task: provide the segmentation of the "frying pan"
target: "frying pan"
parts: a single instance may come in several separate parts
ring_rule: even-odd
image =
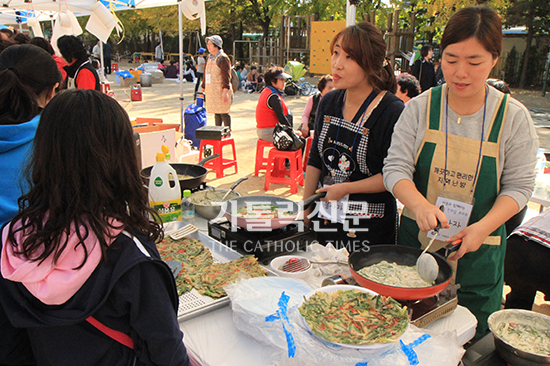
[[[183,191],[187,189],[195,189],[202,183],[205,181],[208,169],[203,166],[207,161],[217,158],[219,154],[215,154],[201,160],[198,164],[174,163],[170,163],[178,175],[187,175],[188,177],[179,179],[180,186],[182,197],[183,195]],[[141,174],[142,179],[148,187],[152,166],[146,168],[142,169]]]
[[[435,258],[439,267],[439,272],[434,285],[429,287],[421,288],[405,288],[386,285],[380,283],[366,278],[357,273],[359,270],[365,267],[376,264],[384,260],[388,262],[394,262],[399,265],[412,266],[416,265],[416,261],[422,252],[422,249],[398,245],[372,245],[367,252],[363,251],[353,252],[349,258],[349,265],[352,276],[361,286],[374,291],[385,296],[390,296],[395,299],[402,300],[419,300],[433,296],[444,290],[450,282],[453,272],[452,268],[446,260],[440,255],[436,253],[431,253]],[[451,252],[458,250],[460,244],[454,245],[451,244],[446,247],[447,255]]]
[[[237,198],[224,202],[222,209],[228,220],[239,227],[251,231],[266,231],[281,228],[295,221],[300,212],[309,207],[315,201],[325,196],[326,192],[315,194],[302,201],[298,202],[283,198],[274,196],[246,196]],[[259,205],[257,204],[273,205],[278,207],[282,216],[284,211],[289,211],[289,214],[279,218],[269,219],[260,219],[244,218],[234,214],[240,208],[252,205]]]

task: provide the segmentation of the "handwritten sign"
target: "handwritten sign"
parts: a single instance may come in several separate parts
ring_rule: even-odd
[[[439,231],[438,240],[443,240],[448,239],[466,228],[472,211],[473,205],[441,196],[437,198],[436,205],[439,207],[444,206],[443,210],[451,227],[447,229],[442,229]],[[432,239],[435,234],[433,230],[426,235]]]

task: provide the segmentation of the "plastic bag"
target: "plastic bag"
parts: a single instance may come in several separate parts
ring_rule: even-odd
[[[299,281],[287,278],[277,277],[261,277],[239,282],[235,287],[223,287],[231,300],[234,322],[237,328],[262,343],[268,345],[274,345],[283,350],[288,350],[288,334],[292,333],[292,329],[285,330],[284,328],[292,328],[286,320],[287,309],[294,309],[302,302],[303,296],[312,291],[310,287]],[[281,296],[286,297],[286,304],[281,303]],[[281,305],[285,307],[285,311],[281,311]],[[266,321],[269,316],[272,320]]]
[[[325,342],[312,335],[306,327],[298,310],[302,297],[311,291],[305,284],[295,280],[284,278],[266,277],[268,278],[255,278],[241,282],[233,288],[225,288],[232,301],[233,319],[237,328],[263,344],[270,345],[268,358],[284,365],[325,365],[358,366],[385,366],[389,365],[396,366],[457,366],[464,353],[464,349],[458,345],[455,332],[435,333],[411,326],[400,338],[401,342],[382,345],[375,345],[364,349],[348,348]]]

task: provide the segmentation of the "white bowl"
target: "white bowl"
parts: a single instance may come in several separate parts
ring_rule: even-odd
[[[285,256],[281,256],[273,259],[270,263],[270,269],[274,272],[279,276],[297,279],[302,279],[306,277],[308,273],[313,269],[311,265],[306,269],[301,271],[295,272],[287,272],[280,269],[287,261],[294,258],[299,259],[306,259],[305,257],[296,255],[287,255]]]

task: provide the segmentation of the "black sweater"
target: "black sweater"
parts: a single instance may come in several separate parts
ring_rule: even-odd
[[[161,261],[154,243],[141,236],[137,236],[152,257],[146,257],[129,237],[122,234],[107,249],[108,262],[102,261],[77,293],[63,305],[45,305],[28,292],[21,283],[10,281],[0,277],[0,365],[26,365],[30,364],[64,366],[74,365],[85,366],[89,365],[124,366],[136,365],[190,366],[176,315],[178,300],[174,279],[168,266]],[[135,350],[130,349],[107,336],[85,321],[89,315],[107,326],[131,336],[135,343]]]

